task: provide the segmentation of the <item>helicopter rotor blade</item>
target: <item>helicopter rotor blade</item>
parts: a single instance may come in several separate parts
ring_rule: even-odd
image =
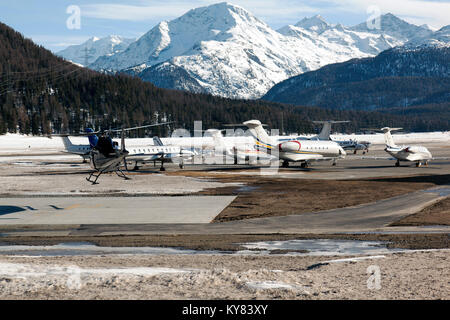
[[[140,126],[128,128],[116,129],[112,129],[106,131],[115,132],[121,132],[122,130],[127,131],[136,130],[151,127],[159,126],[174,123],[172,122],[166,122],[162,123],[148,125]]]

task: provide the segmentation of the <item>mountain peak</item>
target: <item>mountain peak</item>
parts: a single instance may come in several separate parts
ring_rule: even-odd
[[[68,60],[83,65],[88,61],[88,63],[92,63],[101,56],[109,56],[125,50],[134,40],[115,35],[111,35],[101,38],[95,36],[90,38],[82,44],[70,46],[56,54]]]
[[[363,22],[349,29],[355,31],[368,32],[378,34],[383,34],[388,35],[397,39],[403,42],[406,42],[417,37],[424,37],[429,36],[432,32],[431,30],[412,24],[398,17],[391,13],[387,13],[380,16],[380,28],[374,28],[370,26],[368,22]]]
[[[192,9],[185,14],[179,18],[172,21],[181,20],[189,20],[205,22],[205,21],[210,24],[214,19],[215,25],[219,24],[220,25],[224,23],[228,27],[239,20],[244,21],[252,22],[258,20],[258,19],[245,9],[239,6],[232,4],[228,2],[222,2],[210,5]]]
[[[320,33],[329,28],[330,26],[320,14],[314,16],[309,18],[307,17],[304,18],[296,24],[294,26],[299,27]]]

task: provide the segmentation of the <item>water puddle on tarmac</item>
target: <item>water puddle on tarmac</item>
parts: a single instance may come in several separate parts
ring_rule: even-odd
[[[221,251],[213,250],[207,251],[191,250],[179,248],[155,247],[101,247],[88,242],[76,243],[64,243],[56,245],[44,246],[14,245],[0,245],[0,255],[29,256],[68,256],[91,255],[108,255],[112,254],[119,255],[185,255],[206,254],[217,255],[221,254],[232,255],[266,255],[271,254],[317,256],[356,255],[365,255],[382,254],[408,251],[405,249],[393,249],[387,248],[387,242],[346,240],[319,240],[314,240],[265,241],[240,244],[244,249],[239,251]]]

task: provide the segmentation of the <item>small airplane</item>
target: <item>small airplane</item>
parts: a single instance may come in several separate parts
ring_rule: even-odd
[[[139,164],[161,162],[161,166],[160,171],[165,171],[164,164],[166,162],[173,161],[179,159],[179,165],[181,169],[184,168],[184,160],[189,159],[196,155],[196,153],[190,150],[178,146],[164,145],[159,137],[153,137],[153,145],[139,146],[130,147],[129,152],[124,163],[125,169],[129,172],[127,162],[131,162],[135,164],[132,170],[139,170]],[[94,132],[92,128],[87,128],[85,134],[74,135],[77,136],[88,136],[89,144],[81,144],[73,145],[68,136],[69,135],[55,135],[62,137],[65,148],[64,152],[79,155],[83,158],[83,162],[86,162],[86,159],[90,159],[91,151],[94,149],[98,142],[99,137],[96,135],[100,132]],[[131,128],[125,128],[124,131],[132,130],[167,124],[165,123],[161,123],[159,124],[149,125]],[[108,130],[116,133],[119,130]],[[111,140],[113,145],[117,142]]]
[[[155,136],[153,137],[154,145],[141,146],[130,148],[130,152],[126,159],[127,160],[135,163],[133,170],[139,170],[139,164],[143,164],[151,162],[161,162],[160,171],[165,171],[164,164],[166,162],[175,161],[179,160],[179,165],[180,169],[184,169],[184,160],[188,159],[192,159],[197,153],[188,149],[183,148],[179,146],[171,145],[164,145],[160,138]],[[125,161],[126,168],[128,172],[128,169]]]
[[[401,130],[403,128],[392,128],[386,127],[381,129],[384,134],[386,146],[385,151],[392,156],[397,160],[395,164],[396,168],[400,166],[400,161],[416,162],[416,167],[422,166],[422,164],[427,165],[429,161],[433,158],[430,152],[426,147],[420,146],[397,146],[395,143],[391,134],[391,131]]]
[[[333,165],[335,165],[337,159],[345,157],[346,153],[343,148],[333,141],[309,140],[290,139],[273,141],[271,137],[267,133],[259,120],[250,120],[243,123],[249,128],[249,130],[256,142],[255,148],[266,152],[273,155],[278,153],[279,159],[283,161],[282,167],[288,167],[290,162],[300,162],[302,168],[307,168],[310,162],[324,160],[333,160]]]
[[[68,136],[63,135],[61,137],[63,141],[64,147],[65,148],[63,152],[78,155],[82,157],[83,159],[83,163],[86,163],[89,159],[90,152],[92,147],[90,146],[92,145],[78,144],[76,145],[72,143]],[[87,128],[86,130],[87,134],[89,132]]]

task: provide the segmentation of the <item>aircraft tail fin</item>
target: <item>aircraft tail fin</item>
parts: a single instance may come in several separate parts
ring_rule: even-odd
[[[66,151],[70,151],[73,147],[74,146],[68,137],[69,136],[63,136],[62,139],[64,146],[64,147]]]
[[[334,121],[330,120],[328,121],[313,121],[313,123],[318,124],[323,124],[322,130],[321,131],[318,136],[317,136],[319,140],[330,140],[331,130],[331,126],[332,124],[347,123],[351,121]]]
[[[391,134],[391,131],[401,130],[403,128],[393,128],[385,127],[381,129],[383,131],[385,139],[385,142],[388,147],[396,147],[396,145]]]
[[[273,143],[271,138],[270,137],[264,129],[260,121],[258,120],[252,120],[242,123],[247,126],[254,139],[258,142],[266,145],[270,147],[273,147]]]
[[[155,146],[162,146],[164,145],[161,139],[157,136],[155,136],[154,138],[153,136],[153,141]]]

